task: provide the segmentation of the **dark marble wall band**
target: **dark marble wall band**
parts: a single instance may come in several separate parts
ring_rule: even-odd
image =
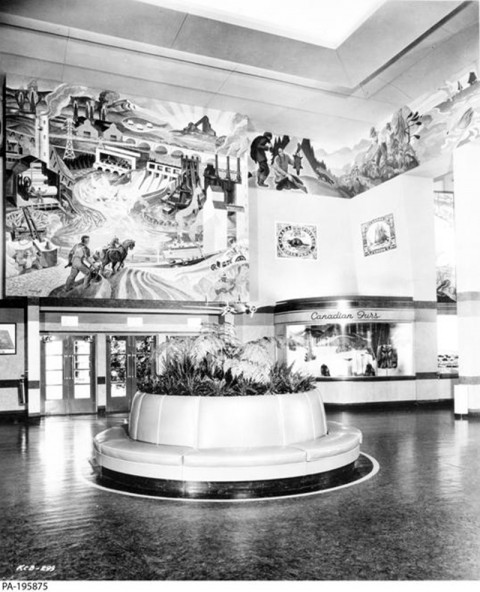
[[[337,306],[339,301],[345,302],[345,306],[356,308],[386,308],[390,309],[401,308],[413,308],[413,299],[409,297],[397,297],[393,298],[381,296],[369,296],[361,297],[357,295],[355,296],[334,296],[314,298],[294,299],[277,302],[275,308],[275,313],[284,312],[292,312],[296,311],[326,308],[331,308]]]
[[[27,305],[27,297],[11,297],[0,300],[0,308],[5,309],[25,309]]]
[[[3,388],[13,388],[18,387],[20,383],[20,379],[3,379],[5,380],[0,380],[0,389]]]
[[[456,307],[456,303],[449,304],[448,307],[435,301],[421,300],[414,301],[411,297],[402,297],[368,296],[363,297],[357,296],[340,297],[328,297],[301,299],[295,299],[277,302],[275,309],[275,313],[288,312],[295,312],[297,311],[337,307],[339,301],[352,308],[402,309],[429,310],[441,310],[443,313],[446,309],[451,314],[455,314]]]
[[[457,313],[457,303],[455,302],[453,303],[438,303],[437,309],[437,313],[443,315],[456,315]]]
[[[415,376],[417,380],[436,379],[439,377],[438,373],[436,372],[417,372]]]
[[[418,300],[420,301],[414,301],[413,304],[414,309],[431,309],[436,310],[440,307],[438,307],[438,302],[436,301],[422,301]]]
[[[317,377],[314,379],[318,382],[370,382],[403,381],[414,381],[417,377],[413,375],[406,375],[404,376],[379,376],[369,377],[365,376],[339,377],[340,378],[332,377]]]
[[[330,377],[316,377],[316,382],[373,382],[402,381],[425,380],[429,380],[443,378],[457,378],[459,375],[441,375],[434,371],[435,372],[419,372],[414,375],[396,376],[385,376],[363,377],[359,376],[355,377],[344,377],[340,378]]]
[[[139,312],[139,309],[144,309],[149,312],[160,310],[164,310],[170,312],[185,312],[189,314],[196,312],[203,314],[220,314],[222,309],[219,303],[212,302],[208,303],[201,301],[141,300],[126,299],[122,300],[108,299],[82,299],[78,303],[73,300],[69,300],[67,306],[63,298],[58,298],[47,297],[39,299],[42,310],[46,309],[64,311],[68,308],[80,313],[83,309],[97,312],[101,309],[109,309],[126,312],[130,309]]]

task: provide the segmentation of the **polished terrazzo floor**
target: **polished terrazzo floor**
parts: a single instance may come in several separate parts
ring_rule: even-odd
[[[300,498],[247,502],[185,502],[131,497],[95,488],[89,483],[91,438],[102,429],[124,422],[120,416],[103,419],[88,417],[45,419],[39,426],[0,424],[0,579],[124,580],[480,580],[480,419],[455,420],[451,409],[417,408],[409,410],[329,412],[329,419],[357,426],[364,432],[363,450],[380,462],[380,470],[372,479],[345,489]]]

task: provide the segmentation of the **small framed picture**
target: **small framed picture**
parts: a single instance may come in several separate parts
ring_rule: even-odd
[[[389,214],[364,223],[361,226],[364,256],[367,256],[397,248],[394,220],[393,214]]]
[[[12,323],[13,324],[0,323],[0,355],[9,355],[16,354],[16,324]]]
[[[317,229],[316,225],[285,223],[276,223],[276,252],[278,258],[311,259],[317,259]]]

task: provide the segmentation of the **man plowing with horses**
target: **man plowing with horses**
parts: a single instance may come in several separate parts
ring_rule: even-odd
[[[135,245],[134,241],[130,239],[126,239],[121,244],[117,237],[114,237],[106,247],[101,252],[100,256],[101,272],[103,272],[106,266],[110,264],[111,266],[112,273],[119,270],[124,266],[124,262],[127,256],[129,250],[133,249]]]
[[[87,235],[81,236],[81,242],[76,244],[71,250],[68,256],[68,264],[64,267],[71,267],[70,274],[65,285],[65,291],[67,292],[73,289],[75,280],[77,276],[80,272],[84,274],[83,287],[85,290],[89,286],[92,275],[92,266],[94,265],[89,246],[90,237]]]

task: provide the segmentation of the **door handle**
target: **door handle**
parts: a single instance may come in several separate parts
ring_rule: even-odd
[[[129,367],[129,377],[132,378],[133,378],[134,374],[134,367],[133,354],[130,354]]]

